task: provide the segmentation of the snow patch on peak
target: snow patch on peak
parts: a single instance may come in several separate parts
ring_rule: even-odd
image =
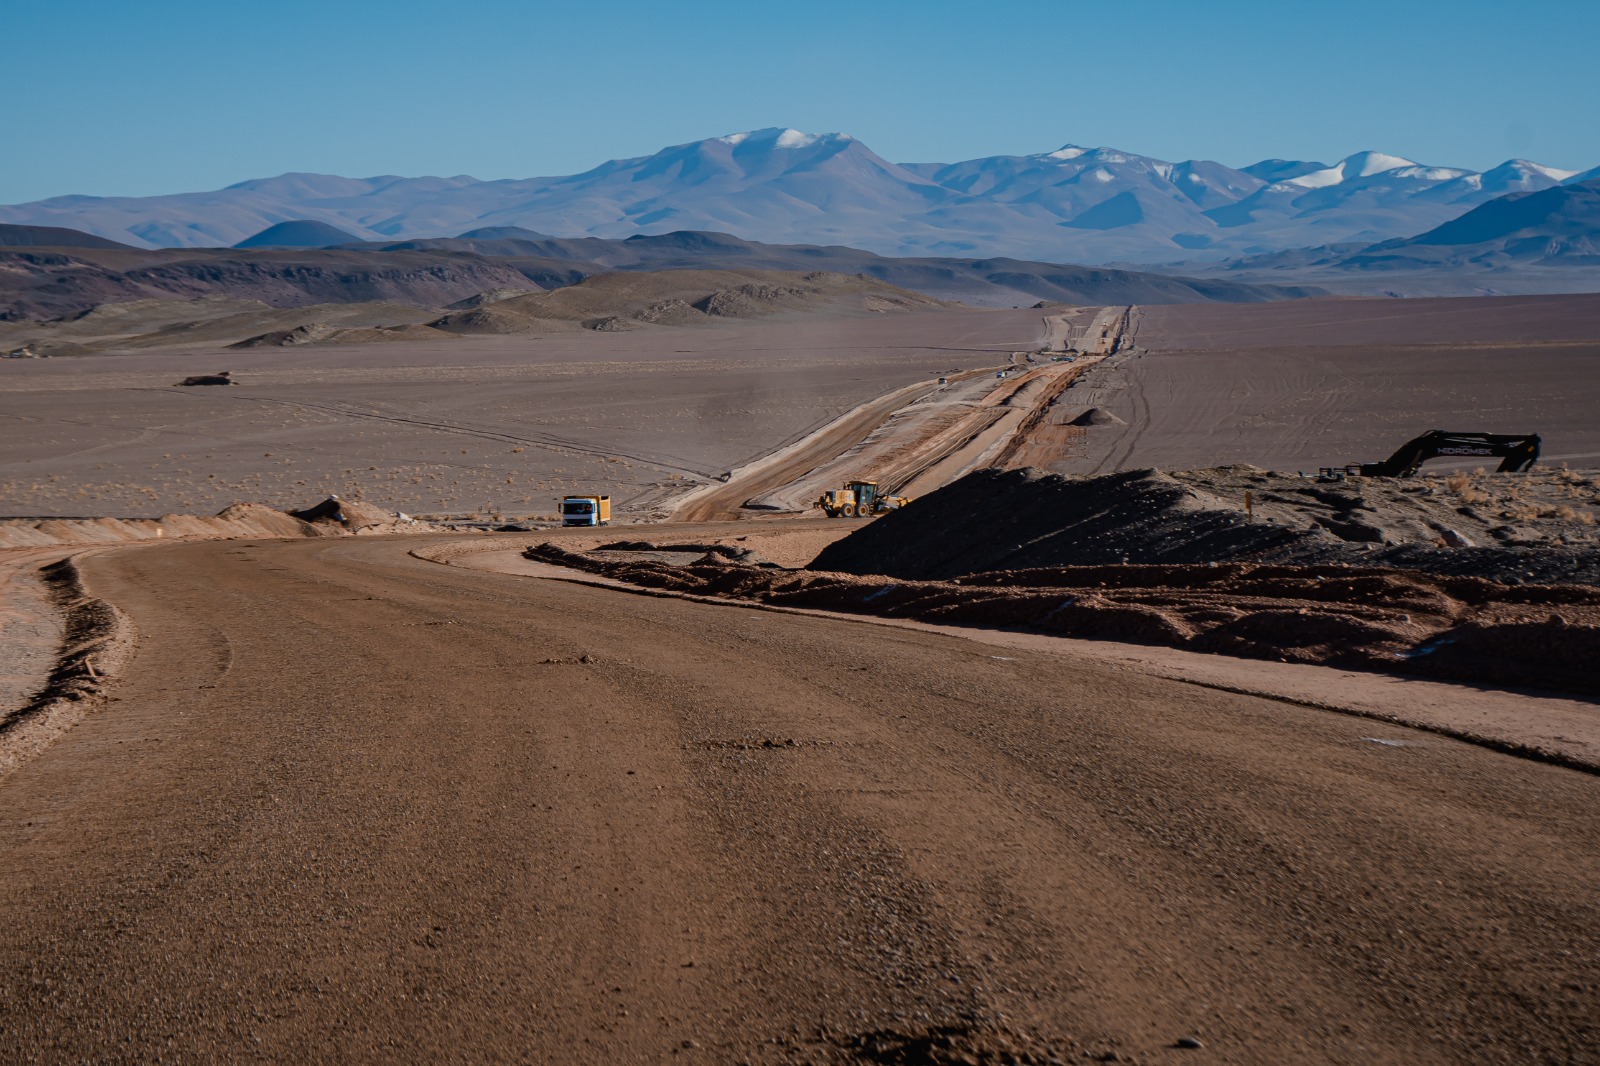
[[[1345,175],[1341,167],[1336,166],[1322,170],[1316,171],[1293,178],[1287,180],[1284,184],[1309,189],[1322,188],[1337,184],[1344,180]]]
[[[1411,178],[1428,181],[1439,182],[1452,180],[1470,175],[1471,171],[1449,168],[1417,166],[1410,166],[1384,172],[1391,173],[1395,176],[1405,178]]]
[[[1075,159],[1085,154],[1087,150],[1077,146],[1068,144],[1055,151],[1047,154],[1046,158],[1064,161]]]
[[[736,146],[746,143],[781,149],[795,149],[808,147],[820,142],[842,142],[852,140],[848,136],[836,133],[822,134],[810,134],[790,128],[778,128],[774,127],[723,136],[715,139],[720,143]]]
[[[1563,182],[1579,173],[1578,171],[1565,170],[1546,166],[1522,159],[1511,160],[1512,165],[1520,169],[1542,175],[1558,182]]]
[[[798,148],[807,147],[822,139],[820,135],[808,134],[792,129],[784,129],[774,141],[774,146],[780,148]]]
[[[1108,183],[1114,181],[1114,176],[1107,170],[1103,167],[1097,167],[1090,171],[1088,176],[1101,183]]]
[[[1352,155],[1343,160],[1340,167],[1348,177],[1367,177],[1392,170],[1419,166],[1416,162],[1405,158],[1374,151],[1364,151]]]
[[[1443,181],[1469,172],[1462,171],[1447,171],[1443,168],[1424,168],[1412,161],[1400,157],[1372,151],[1365,151],[1351,155],[1334,166],[1288,179],[1287,183],[1309,189],[1325,188],[1352,179],[1405,170],[1405,176],[1418,177],[1435,172],[1444,176],[1430,179]]]

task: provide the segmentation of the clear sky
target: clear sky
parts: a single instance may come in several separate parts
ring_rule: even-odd
[[[1322,0],[1174,0],[944,0],[564,2],[365,0],[5,0],[0,3],[0,204],[64,194],[139,195],[207,189],[289,171],[505,178],[577,173],[610,158],[645,155],[667,145],[770,125],[851,134],[893,162],[925,162],[1053,150],[1062,144],[1105,145],[1169,160],[1204,157],[1239,167],[1265,157],[1331,160],[1371,148],[1434,164],[1484,169],[1515,155],[1574,171],[1600,165],[1600,4],[1590,0]]]

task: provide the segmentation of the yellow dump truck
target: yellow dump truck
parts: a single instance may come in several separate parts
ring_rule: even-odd
[[[561,506],[562,522],[564,526],[601,526],[610,524],[611,516],[611,504],[609,495],[568,495],[562,499]]]
[[[878,483],[870,481],[857,480],[848,482],[841,489],[825,491],[814,504],[821,509],[830,517],[863,517],[881,514],[906,506],[910,501],[907,497],[880,494]]]

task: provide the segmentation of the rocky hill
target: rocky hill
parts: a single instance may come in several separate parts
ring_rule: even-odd
[[[1025,306],[1036,302],[1115,303],[1253,302],[1316,294],[1321,290],[1172,277],[1141,272],[1008,260],[894,259],[843,247],[763,245],[722,234],[686,232],[622,240],[549,238],[536,234],[353,244],[321,249],[95,249],[70,246],[0,250],[0,321],[55,318],[81,313],[99,305],[148,299],[243,298],[278,307],[385,300],[440,308],[491,290],[557,289],[609,271],[755,270],[856,275],[932,297],[989,306]]]

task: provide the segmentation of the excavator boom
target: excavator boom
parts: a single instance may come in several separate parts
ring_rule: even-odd
[[[1378,463],[1360,464],[1360,474],[1369,477],[1408,477],[1414,475],[1424,462],[1439,457],[1497,457],[1501,459],[1499,472],[1521,472],[1530,469],[1539,457],[1541,440],[1538,434],[1510,435],[1434,430],[1407,442],[1388,459]]]

